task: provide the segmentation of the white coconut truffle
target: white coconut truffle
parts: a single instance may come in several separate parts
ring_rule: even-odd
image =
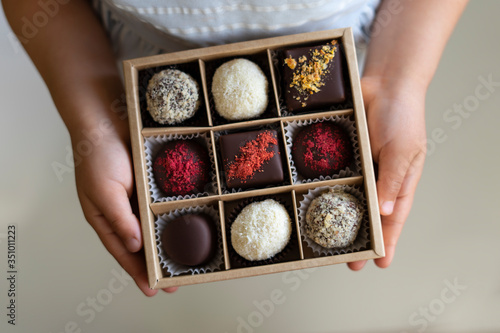
[[[264,260],[274,256],[283,250],[289,241],[292,229],[291,220],[285,207],[276,201],[271,199],[252,203],[244,207],[231,226],[231,240],[234,250],[241,256],[246,259],[251,261]]]
[[[189,75],[181,71],[174,69],[167,69],[155,74],[149,81],[146,94],[147,102],[147,108],[153,119],[160,124],[167,124],[171,125],[180,123],[194,116],[200,105],[199,90],[197,82]]]
[[[315,198],[311,203],[306,213],[306,223],[305,227],[307,236],[319,245],[328,248],[340,248],[348,246],[353,243],[357,235],[361,225],[363,214],[363,210],[358,200],[352,195],[347,193],[330,190]]]
[[[266,77],[258,65],[247,59],[235,59],[221,65],[215,72],[212,83],[212,94],[214,99],[216,111],[224,118],[228,120],[240,120],[253,118],[262,114],[265,110],[268,104],[268,82]]]

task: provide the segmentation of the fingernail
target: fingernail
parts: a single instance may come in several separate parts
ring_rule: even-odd
[[[393,211],[394,207],[394,202],[392,201],[387,201],[382,204],[381,211],[382,215],[391,215]]]
[[[127,249],[131,252],[137,252],[140,248],[140,243],[138,239],[134,237],[132,238],[131,238],[126,241],[126,245]]]

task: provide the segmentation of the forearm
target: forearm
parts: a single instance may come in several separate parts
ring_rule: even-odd
[[[49,17],[48,23],[40,28],[36,36],[22,43],[45,82],[52,96],[54,102],[71,135],[73,141],[78,139],[86,129],[106,128],[106,135],[116,135],[123,139],[127,139],[128,133],[127,121],[123,119],[123,109],[118,109],[118,103],[124,93],[110,44],[100,23],[95,16],[88,2],[81,0],[72,0],[65,4],[60,4],[58,12],[53,17]],[[22,37],[23,17],[32,18],[35,13],[41,10],[36,0],[23,1],[15,0],[2,0],[7,18],[15,34]]]
[[[403,0],[399,1],[385,0],[380,7],[374,25],[374,31],[368,52],[364,75],[365,79],[374,79],[380,84],[390,86],[411,87],[425,91],[431,81],[446,43],[468,0]]]

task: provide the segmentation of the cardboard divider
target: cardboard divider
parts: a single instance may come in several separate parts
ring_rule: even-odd
[[[304,253],[304,248],[302,243],[301,232],[299,224],[299,221],[297,213],[298,212],[297,199],[295,190],[292,190],[292,200],[293,208],[295,213],[294,220],[296,232],[297,239],[296,240],[298,244],[299,248],[300,258],[302,260],[305,258]]]
[[[271,83],[273,91],[275,103],[276,103],[276,107],[278,115],[280,118],[282,116],[281,111],[281,109],[279,101],[278,90],[278,86],[279,82],[277,82],[277,76],[275,72],[275,67],[273,63],[272,55],[272,51],[269,49],[267,49],[267,54],[269,63],[269,67],[271,75],[272,81]]]
[[[289,184],[293,184],[293,180],[292,171],[290,164],[288,161],[290,161],[290,157],[288,149],[285,147],[287,146],[286,139],[285,131],[284,126],[285,126],[283,121],[280,121],[280,125],[281,137],[283,138],[284,148],[284,152],[281,153],[284,154],[287,163],[285,163],[287,170],[289,178]]]
[[[134,167],[149,284],[154,289],[232,279],[355,261],[372,259],[384,256],[384,247],[367,123],[362,97],[353,38],[351,28],[347,28],[223,45],[124,61],[124,70]],[[352,107],[327,111],[318,110],[299,114],[281,114],[279,68],[272,57],[279,50],[300,46],[320,44],[333,39],[339,39],[345,58]],[[285,137],[284,127],[286,122],[327,117],[334,115],[353,116],[357,133],[362,168],[361,176],[348,177],[297,184],[293,183]],[[360,185],[366,198],[370,237],[369,249],[357,252],[330,256],[316,256],[302,240],[298,217],[298,208],[304,194],[311,188],[339,185]],[[215,191],[207,196],[153,203],[149,191],[145,149],[145,140],[150,137],[175,134],[188,135],[202,132],[208,136],[214,156],[214,170],[217,181]],[[219,210],[224,264],[220,271],[192,275],[166,276],[160,266],[155,236],[155,216],[179,207],[211,205]],[[289,260],[252,267],[239,267],[230,259],[229,238],[226,225],[231,205],[256,197],[268,197],[285,196],[293,212],[292,221],[295,235],[292,241],[296,243],[295,253]],[[285,180],[282,185],[225,193],[222,167],[217,145],[218,133],[244,131],[272,126],[279,132]],[[214,118],[214,111],[210,95],[212,76],[217,64],[238,57],[256,59],[265,72],[269,83],[269,100],[271,113],[264,117],[245,121],[229,122]],[[179,66],[193,73],[200,86],[204,111],[196,114],[192,122],[174,126],[151,125],[144,121],[143,113],[144,103],[144,73],[152,73],[160,69]]]
[[[218,202],[219,206],[219,210],[221,227],[223,244],[224,257],[225,269],[227,270],[231,269],[231,264],[230,264],[227,239],[228,235],[226,233],[226,221],[224,204],[223,200]]]
[[[201,59],[198,60],[199,64],[201,77],[202,87],[203,97],[205,105],[206,116],[208,120],[208,126],[211,127],[213,126],[213,122],[212,120],[211,113],[208,96],[208,90],[206,74],[205,62]]]
[[[212,146],[212,150],[214,153],[214,164],[217,180],[217,192],[219,195],[222,194],[222,186],[221,182],[222,182],[221,178],[222,176],[220,170],[219,164],[219,160],[217,157],[218,154],[215,140],[214,131],[210,131],[210,134]]]

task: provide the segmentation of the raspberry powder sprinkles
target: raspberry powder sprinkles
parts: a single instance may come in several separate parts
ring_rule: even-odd
[[[165,195],[169,196],[184,195],[202,192],[209,179],[209,164],[208,153],[204,148],[194,141],[190,140],[176,140],[168,142],[164,145],[154,161],[153,170],[156,182],[159,188],[161,188]]]
[[[347,134],[342,128],[335,124],[330,122],[320,122],[303,128],[295,137],[292,149],[292,155],[298,172],[306,178],[315,178],[334,174],[350,165],[353,158],[352,146],[349,138]]]
[[[229,166],[228,172],[228,179],[236,179],[244,180],[250,178],[258,171],[259,171],[264,163],[272,158],[275,154],[274,150],[268,151],[268,149],[278,144],[277,138],[269,131],[264,131],[258,135],[256,139],[249,141],[239,149],[239,154]]]

